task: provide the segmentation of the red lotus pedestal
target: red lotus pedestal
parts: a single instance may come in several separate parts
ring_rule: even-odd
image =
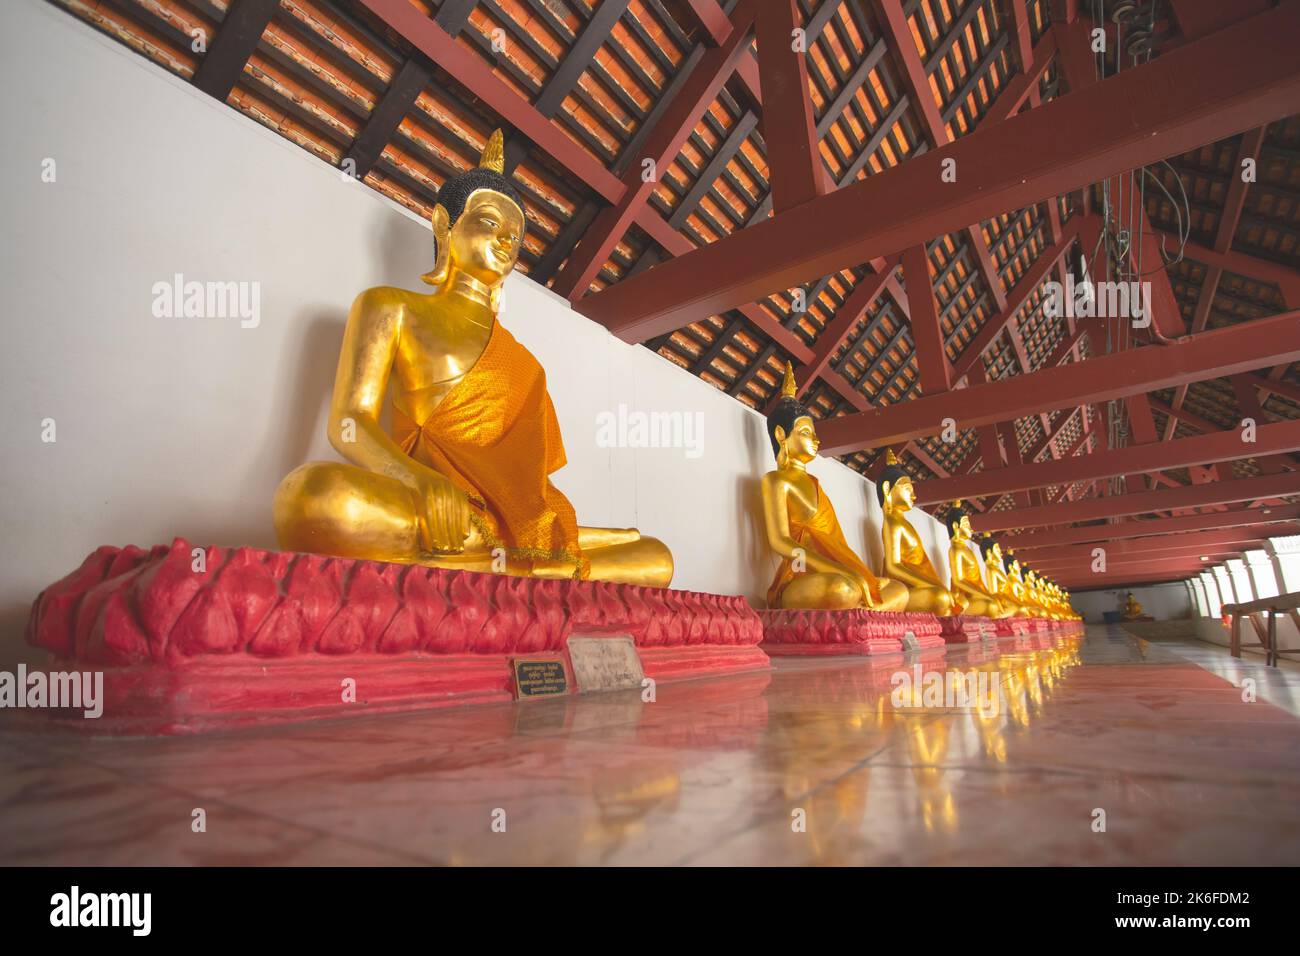
[[[941,626],[941,635],[945,643],[974,643],[997,638],[995,622],[989,618],[972,615],[954,615],[938,619]]]
[[[932,652],[945,646],[940,630],[939,620],[930,614],[898,612],[880,612],[863,609],[841,610],[812,610],[772,609],[758,612],[764,632],[762,649],[771,656],[807,656],[899,654],[906,650]]]
[[[1029,618],[1004,618],[995,621],[995,633],[998,638],[1027,636],[1030,632]]]
[[[51,652],[50,670],[104,671],[104,717],[78,723],[93,733],[176,733],[350,714],[417,710],[448,705],[513,699],[518,691],[514,666],[522,659],[548,672],[561,693],[581,692],[570,651],[570,637],[630,639],[643,675],[657,681],[770,669],[759,619],[743,598],[592,582],[552,581],[251,549],[202,548],[200,563],[188,542],[178,539],[170,547],[100,547],[76,570],[40,593],[27,624],[27,641]]]

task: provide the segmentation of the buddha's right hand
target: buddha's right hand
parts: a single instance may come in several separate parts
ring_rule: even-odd
[[[434,553],[461,553],[470,531],[470,507],[466,494],[445,476],[435,472],[431,472],[416,477],[414,489],[422,512],[421,531],[424,547]]]

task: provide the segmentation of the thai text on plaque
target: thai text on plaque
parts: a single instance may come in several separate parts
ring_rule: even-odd
[[[518,699],[561,695],[567,692],[567,679],[563,661],[554,659],[542,660],[514,659],[512,662]]]
[[[590,636],[576,635],[569,638],[568,645],[575,681],[580,692],[607,691],[640,688],[645,675],[631,635]]]

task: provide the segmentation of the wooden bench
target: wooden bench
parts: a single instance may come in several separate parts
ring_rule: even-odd
[[[1300,627],[1300,591],[1286,594],[1245,603],[1223,605],[1223,613],[1230,616],[1230,652],[1233,657],[1240,658],[1242,647],[1259,647],[1264,649],[1268,666],[1276,666],[1280,655],[1300,653],[1300,649],[1279,649],[1277,645],[1277,614],[1288,615]],[[1242,619],[1248,619],[1261,640],[1256,643],[1242,644]],[[1261,616],[1266,617],[1268,622],[1261,621]]]

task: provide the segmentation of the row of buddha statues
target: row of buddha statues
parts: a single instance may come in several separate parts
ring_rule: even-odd
[[[763,521],[769,546],[782,560],[766,597],[770,607],[817,609],[869,608],[874,610],[927,612],[943,617],[960,614],[993,618],[1034,617],[1056,620],[1076,619],[1067,592],[1020,563],[1013,553],[1003,557],[999,543],[986,535],[976,545],[969,513],[958,500],[942,513],[949,535],[949,579],[946,583],[928,556],[921,536],[907,516],[917,503],[913,481],[889,450],[875,489],[882,512],[882,571],[877,576],[848,544],[827,494],[806,467],[817,455],[819,444],[812,415],[797,397],[793,368],[787,363],[781,396],[768,417],[768,432],[777,467],[763,476],[761,484]]]
[[[526,221],[521,194],[504,169],[502,138],[499,130],[487,142],[478,167],[448,178],[433,209],[434,267],[421,278],[435,288],[429,295],[382,286],[357,297],[348,315],[329,412],[328,438],[345,462],[309,462],[290,473],[275,492],[273,515],[278,541],[287,550],[474,571],[667,587],[673,577],[673,555],[663,543],[634,529],[579,526],[573,507],[548,477],[566,463],[559,425],[540,363],[497,320],[500,292],[522,249]],[[884,566],[879,576],[848,546],[829,500],[807,468],[819,449],[813,418],[795,395],[793,373],[788,366],[781,396],[767,420],[777,468],[761,478],[762,517],[767,539],[781,561],[767,598],[771,607],[926,611],[941,615],[1072,617],[1067,593],[1012,560],[1005,568],[996,541],[982,540],[983,563],[975,555],[969,517],[958,503],[946,513],[951,539],[949,584],[937,573],[907,515],[916,502],[911,479],[892,458],[876,483],[883,519]],[[391,426],[382,425],[385,400],[391,400]]]

